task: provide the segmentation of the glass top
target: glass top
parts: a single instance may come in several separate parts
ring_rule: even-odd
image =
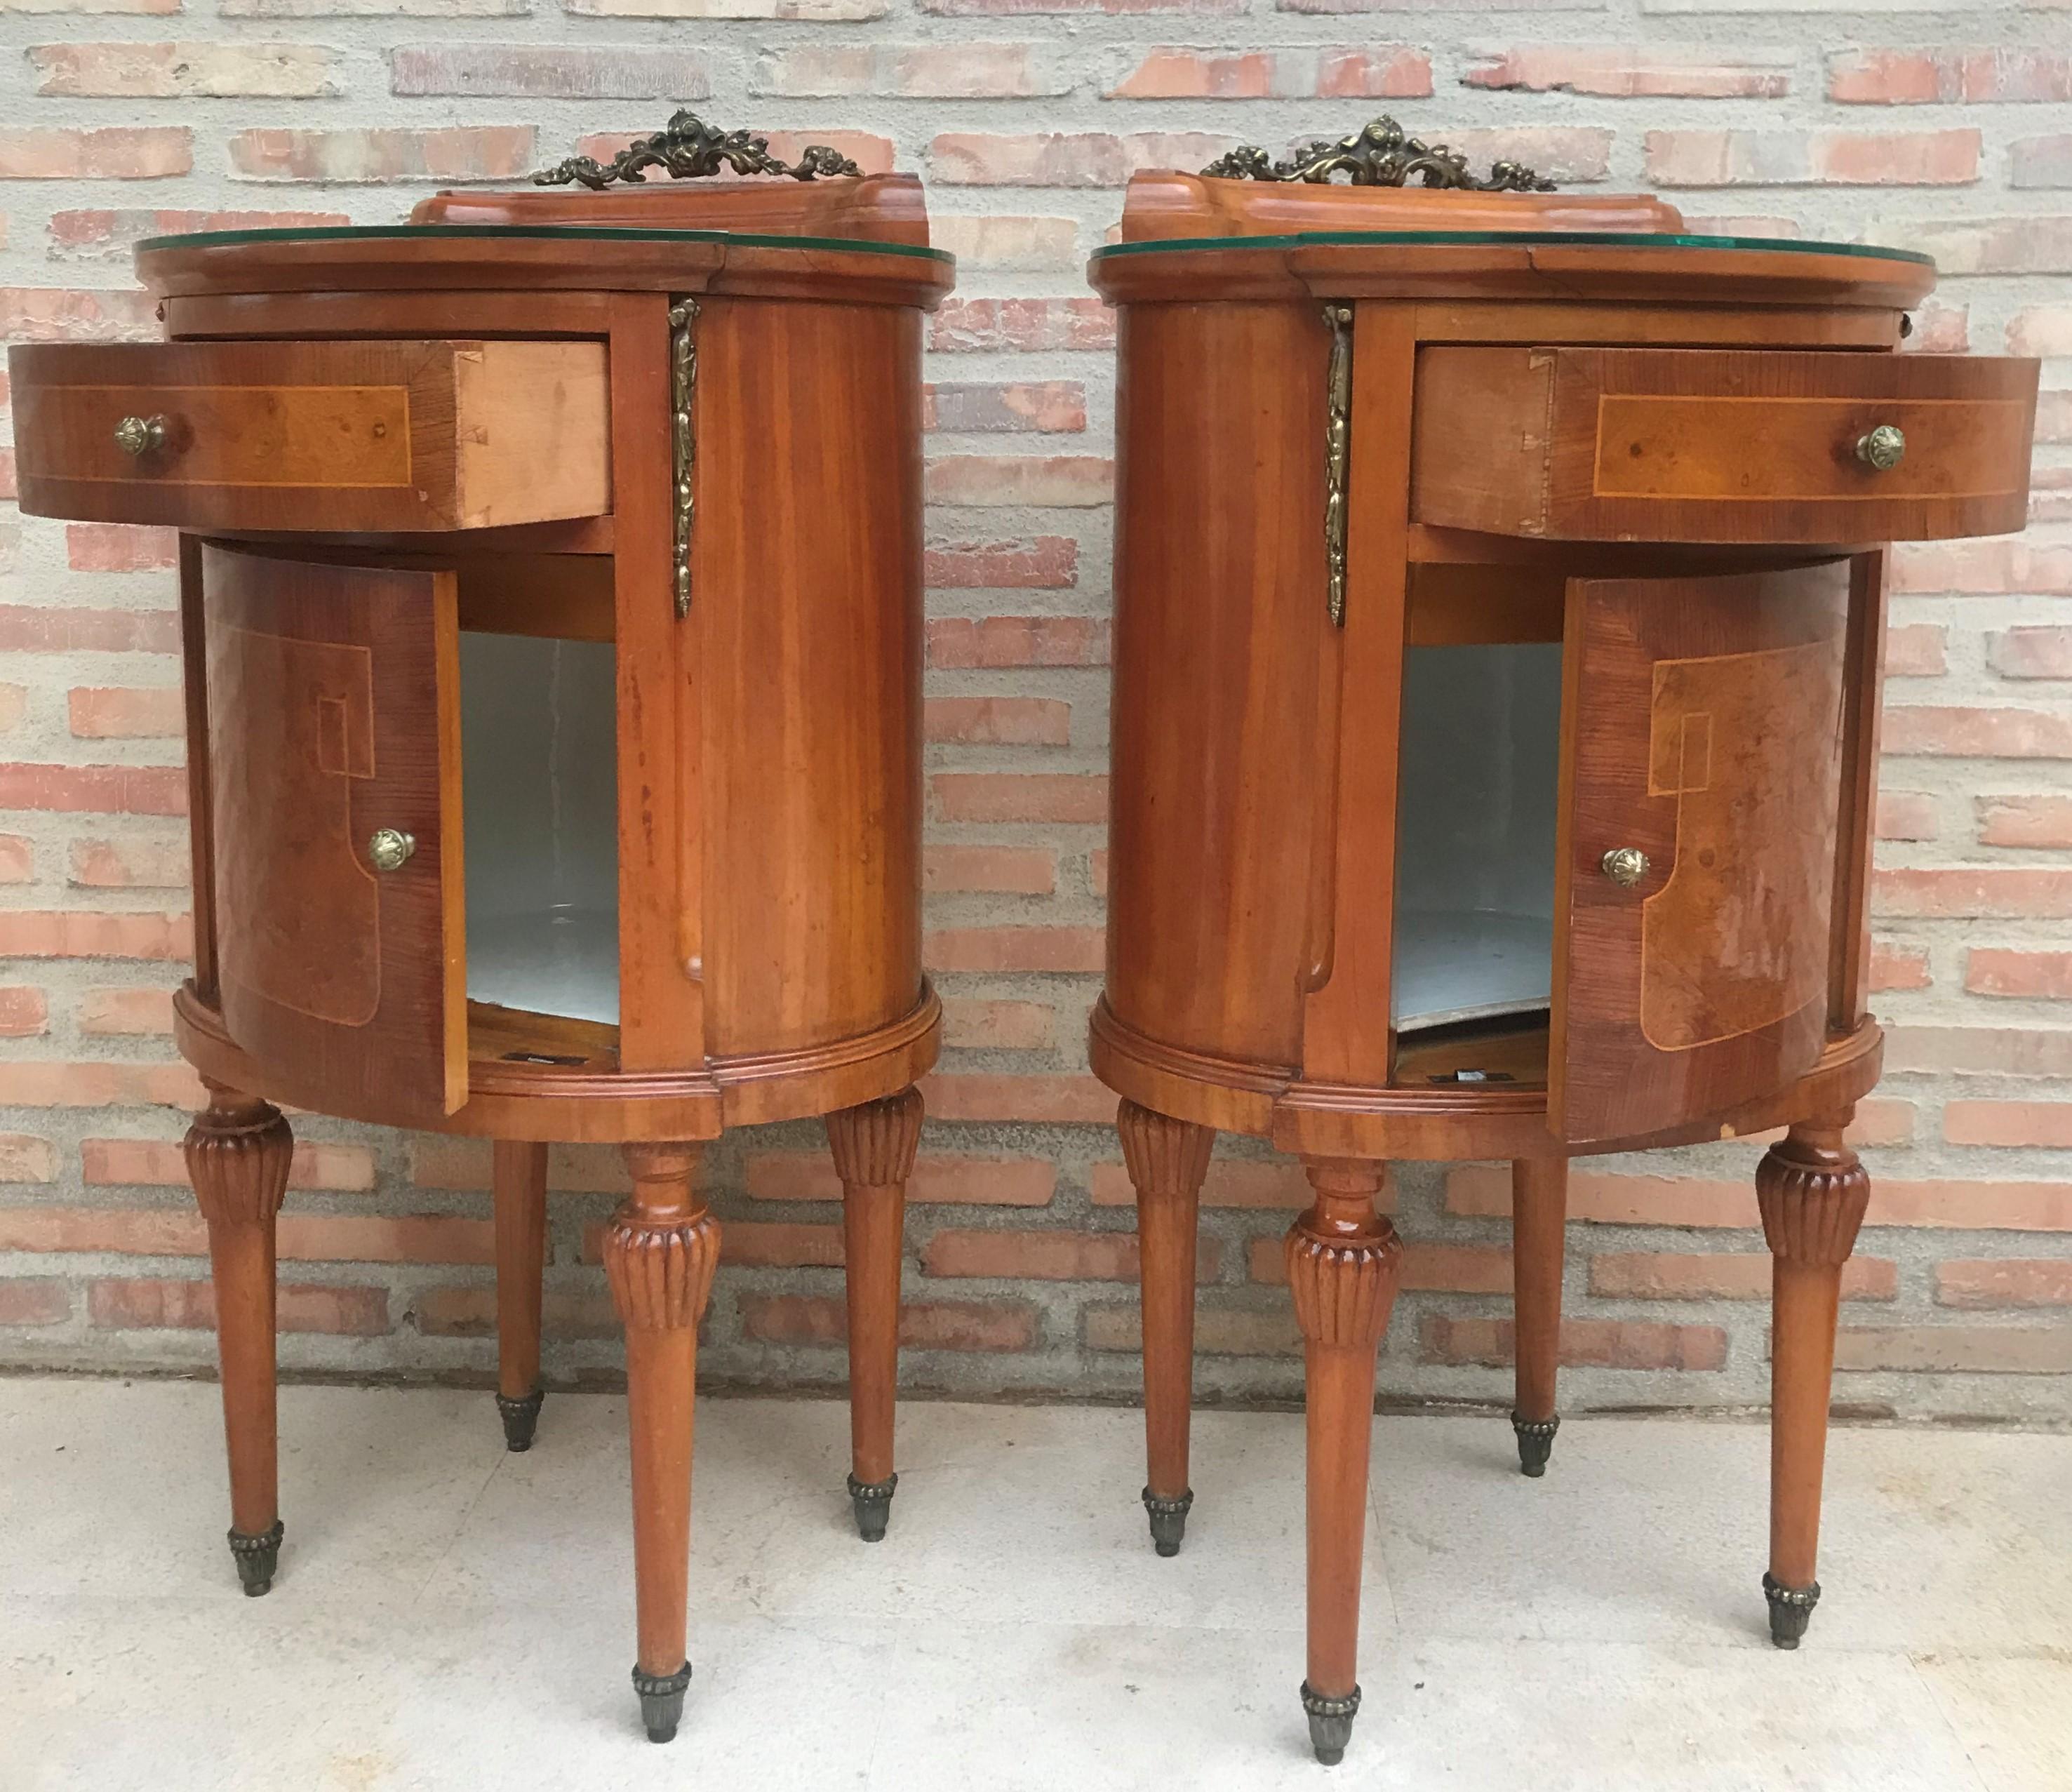
[[[1646,232],[1344,230],[1309,232],[1284,235],[1214,237],[1196,236],[1165,238],[1108,245],[1094,251],[1094,260],[1157,252],[1360,245],[1519,245],[1536,247],[1593,246],[1650,249],[1740,249],[1797,253],[1823,253],[1904,261],[1934,267],[1933,257],[1924,253],[1871,245],[1816,240]]]
[[[183,233],[142,239],[136,246],[140,250],[210,248],[252,243],[342,240],[510,238],[582,240],[610,240],[671,242],[715,242],[753,247],[897,255],[950,263],[955,259],[949,252],[911,245],[871,240],[825,238],[719,230],[668,229],[615,226],[442,224],[286,228]]]

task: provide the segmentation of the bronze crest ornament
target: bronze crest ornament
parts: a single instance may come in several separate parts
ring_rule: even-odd
[[[804,181],[832,176],[860,176],[863,171],[857,163],[827,145],[808,145],[795,165],[769,154],[767,138],[741,130],[722,131],[705,124],[687,109],[673,113],[664,131],[636,140],[605,165],[588,156],[574,155],[532,176],[534,185],[578,184],[599,191],[614,183],[643,181],[648,168],[660,167],[672,179],[697,179],[717,175],[725,169],[739,175],[771,175]]]
[[[1531,192],[1555,191],[1554,183],[1520,163],[1507,160],[1495,161],[1486,179],[1469,174],[1466,157],[1441,144],[1429,145],[1407,135],[1394,119],[1382,115],[1358,132],[1334,142],[1316,139],[1276,162],[1263,148],[1242,146],[1203,168],[1201,175],[1210,178],[1401,187],[1416,183],[1428,187],[1470,191]]]

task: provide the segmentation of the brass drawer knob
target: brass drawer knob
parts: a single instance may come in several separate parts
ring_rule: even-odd
[[[162,414],[146,418],[126,415],[114,426],[113,437],[117,447],[132,457],[139,458],[164,446],[167,434],[166,420]]]
[[[370,837],[368,851],[369,861],[378,871],[392,872],[401,868],[413,854],[417,846],[413,834],[388,827],[376,829]]]
[[[1624,887],[1631,888],[1645,878],[1651,868],[1651,861],[1643,851],[1634,847],[1620,847],[1606,851],[1601,860],[1601,869],[1606,878]]]
[[[1906,452],[1906,439],[1901,429],[1890,425],[1878,425],[1860,438],[1854,448],[1856,458],[1876,471],[1889,471],[1900,464]]]

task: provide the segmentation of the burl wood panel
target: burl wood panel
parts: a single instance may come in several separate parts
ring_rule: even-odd
[[[1412,514],[1425,524],[1560,539],[1850,543],[1988,534],[2020,529],[2025,524],[2037,377],[2035,363],[2004,359],[1693,349],[1442,347],[1420,352],[1412,474]],[[1903,430],[1906,454],[1898,466],[1879,471],[1856,457],[1858,440],[1881,424]]]
[[[706,1047],[715,1057],[760,1054],[839,1040],[898,1020],[921,1001],[920,912],[922,602],[921,319],[915,310],[873,306],[707,300],[698,319],[697,482],[689,621],[696,646],[686,657],[701,713],[701,771]]]
[[[23,509],[33,514],[209,529],[379,531],[471,528],[600,515],[611,508],[605,347],[595,342],[337,341],[35,346],[10,351]],[[117,446],[115,428],[124,417],[163,418],[164,445],[134,456]]]
[[[343,1108],[436,1119],[462,1104],[467,1079],[455,580],[447,573],[317,564],[209,545],[202,554],[215,922],[222,1013],[230,1036],[261,1066],[280,1068],[289,1087],[336,1090]],[[413,834],[417,849],[398,870],[380,873],[367,860],[369,836],[384,827]]]
[[[1826,1031],[1830,917],[1835,879],[1849,566],[1841,560],[1798,569],[1730,576],[1573,582],[1564,646],[1564,688],[1549,1112],[1556,1134],[1572,1141],[1630,1137],[1722,1111],[1782,1087],[1816,1062]],[[1623,846],[1646,853],[1651,869],[1630,888],[1604,873],[1603,855]]]
[[[1310,879],[1318,739],[1320,635],[1328,626],[1323,535],[1328,333],[1318,306],[1186,305],[1123,308],[1117,424],[1119,471],[1107,997],[1123,1022],[1178,1046],[1291,1067],[1301,1058],[1302,993],[1310,968],[1311,921],[1300,894]]]

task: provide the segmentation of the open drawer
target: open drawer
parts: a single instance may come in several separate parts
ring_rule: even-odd
[[[2025,526],[2037,368],[2033,360],[1828,351],[1436,347],[1418,354],[1412,475],[1412,515],[1424,524],[1545,539],[1733,543],[1860,543],[1989,535]]]
[[[243,341],[19,347],[10,351],[21,509],[33,515],[210,529],[357,532],[451,530],[599,516],[611,508],[606,347],[583,341],[343,340],[301,342]]]

